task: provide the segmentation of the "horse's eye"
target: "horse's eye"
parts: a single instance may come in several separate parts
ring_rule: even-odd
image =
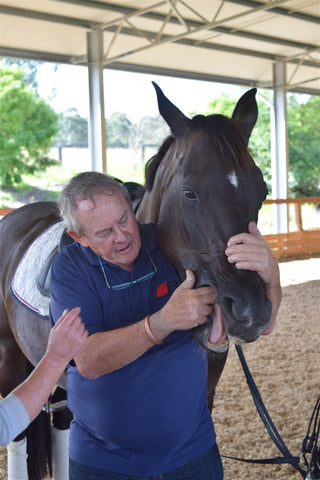
[[[188,189],[185,189],[183,192],[186,199],[191,200],[196,200],[196,197],[193,191]]]

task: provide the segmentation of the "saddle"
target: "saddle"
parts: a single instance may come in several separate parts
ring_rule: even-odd
[[[43,296],[50,297],[50,287],[49,289],[51,274],[51,269],[52,263],[54,259],[58,252],[62,250],[66,246],[72,244],[74,241],[68,234],[65,228],[62,233],[58,244],[52,251],[49,255],[46,261],[41,269],[36,281],[36,285],[38,289]]]

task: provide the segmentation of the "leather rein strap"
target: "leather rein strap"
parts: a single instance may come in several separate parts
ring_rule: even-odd
[[[251,394],[258,412],[263,422],[268,433],[280,452],[282,453],[282,457],[277,457],[265,459],[244,459],[222,455],[223,457],[244,462],[259,464],[290,464],[301,474],[303,478],[320,478],[312,476],[312,472],[317,467],[316,463],[317,461],[316,457],[320,454],[317,444],[319,436],[320,424],[320,395],[317,401],[310,421],[308,431],[303,443],[301,453],[304,459],[304,466],[301,465],[300,456],[293,456],[286,445],[270,417],[249,369],[240,345],[235,345],[242,367],[244,371]],[[310,465],[306,458],[306,453],[312,453]],[[313,431],[311,434],[312,424],[314,422]]]

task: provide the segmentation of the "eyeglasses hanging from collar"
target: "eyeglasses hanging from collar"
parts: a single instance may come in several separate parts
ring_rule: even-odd
[[[143,246],[146,253],[152,265],[153,269],[153,271],[143,276],[129,282],[127,282],[120,284],[114,285],[110,285],[109,281],[108,281],[106,273],[102,263],[101,260],[100,256],[97,255],[100,266],[104,277],[107,288],[114,291],[119,290],[125,289],[133,285],[141,282],[146,281],[153,277],[157,272],[158,271],[156,266],[151,256],[145,246]]]

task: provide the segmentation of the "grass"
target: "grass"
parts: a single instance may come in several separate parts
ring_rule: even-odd
[[[33,176],[23,176],[23,182],[17,186],[5,188],[7,187],[0,188],[0,208],[16,208],[24,204],[42,200],[47,201],[57,200],[62,184],[68,180],[64,178],[61,178],[61,183],[56,181],[50,181],[51,175],[55,175],[60,167],[49,167],[45,173],[37,174]]]

